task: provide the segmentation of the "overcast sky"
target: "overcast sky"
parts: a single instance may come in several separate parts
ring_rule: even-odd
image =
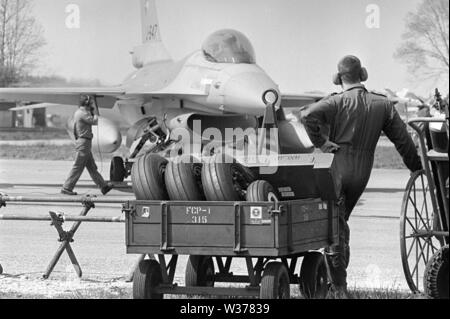
[[[367,86],[371,89],[381,90],[387,87],[396,90],[407,87],[421,94],[428,94],[436,84],[430,82],[425,85],[410,82],[405,66],[394,59],[393,54],[400,43],[406,14],[416,8],[420,0],[238,0],[156,0],[163,40],[175,61],[198,49],[209,34],[223,28],[235,28],[247,35],[255,48],[258,62],[279,85],[283,92],[298,93],[314,90],[329,92],[338,90],[331,83],[331,74],[336,71],[336,63],[344,54],[354,54],[359,56],[369,71]],[[141,41],[139,0],[35,0],[34,10],[37,18],[44,28],[47,45],[43,50],[40,73],[56,74],[71,78],[99,79],[105,84],[112,85],[120,83],[133,69],[129,52]],[[65,11],[68,4],[78,4],[81,11],[80,29],[67,29],[65,23],[67,15]],[[380,7],[380,28],[367,28],[367,8],[371,3]]]

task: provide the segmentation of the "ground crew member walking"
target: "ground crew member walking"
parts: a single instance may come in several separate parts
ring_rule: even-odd
[[[69,195],[78,195],[73,190],[86,167],[92,179],[101,190],[102,194],[105,195],[112,189],[112,184],[105,182],[98,170],[91,150],[93,137],[92,126],[98,124],[99,111],[94,99],[89,96],[84,95],[80,97],[80,105],[74,116],[74,132],[76,143],[76,158],[72,169],[61,191],[62,194]]]
[[[350,251],[349,242],[350,232],[347,222],[356,204],[366,187],[373,167],[375,150],[382,131],[395,144],[396,148],[409,170],[413,172],[421,169],[422,165],[414,144],[407,131],[406,126],[399,116],[393,105],[386,96],[369,92],[361,83],[367,80],[368,76],[366,69],[362,67],[359,59],[354,56],[346,56],[338,64],[338,73],[334,77],[334,84],[342,86],[344,92],[332,95],[302,110],[300,116],[301,120],[305,125],[309,136],[315,146],[327,153],[334,153],[338,171],[342,179],[342,201],[339,217],[339,244],[329,248],[327,252],[327,259],[330,270],[332,284],[336,292],[347,294],[347,269],[350,257]]]

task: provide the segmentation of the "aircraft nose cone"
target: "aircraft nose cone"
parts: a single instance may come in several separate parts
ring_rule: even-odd
[[[257,116],[263,116],[265,112],[266,106],[263,101],[263,95],[267,90],[274,89],[278,91],[278,87],[267,75],[260,73],[241,73],[243,74],[238,74],[230,78],[225,87],[225,111],[247,114]]]

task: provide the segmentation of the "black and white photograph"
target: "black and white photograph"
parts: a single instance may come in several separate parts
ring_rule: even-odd
[[[312,298],[339,305],[344,300],[429,300],[449,299],[449,0],[0,0],[0,300],[109,300],[166,299],[154,305],[169,317],[188,318],[278,315],[285,303],[294,307],[313,304]],[[280,304],[273,299],[291,299]]]

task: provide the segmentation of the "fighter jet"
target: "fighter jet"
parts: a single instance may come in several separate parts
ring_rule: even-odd
[[[390,101],[393,102],[399,114],[406,123],[411,117],[415,117],[419,110],[424,106],[429,105],[425,100],[406,88],[398,92],[395,92],[389,89],[385,89],[385,90]]]
[[[48,104],[77,105],[81,94],[94,96],[100,109],[112,109],[131,125],[128,131],[126,144],[130,148],[130,159],[136,158],[147,142],[155,146],[152,151],[161,151],[173,144],[170,133],[180,127],[191,131],[194,120],[202,121],[202,129],[213,127],[223,131],[227,128],[243,128],[258,127],[266,111],[265,94],[273,92],[280,96],[276,106],[278,110],[284,104],[301,106],[313,103],[324,96],[314,94],[282,95],[276,82],[257,64],[254,49],[248,38],[240,31],[229,29],[216,31],[207,38],[200,49],[177,62],[173,61],[163,43],[154,0],[141,0],[142,44],[132,50],[132,63],[135,69],[120,85],[112,87],[88,88],[8,88],[0,89],[0,100],[15,101],[23,101]],[[300,122],[286,121],[280,127],[280,134],[287,149],[300,152],[309,152],[313,146]],[[121,135],[116,124],[102,116],[96,136],[97,142],[92,143],[104,152],[114,152],[121,146]],[[123,160],[115,157],[111,166],[120,168],[119,178],[123,179],[128,174],[122,173]]]

